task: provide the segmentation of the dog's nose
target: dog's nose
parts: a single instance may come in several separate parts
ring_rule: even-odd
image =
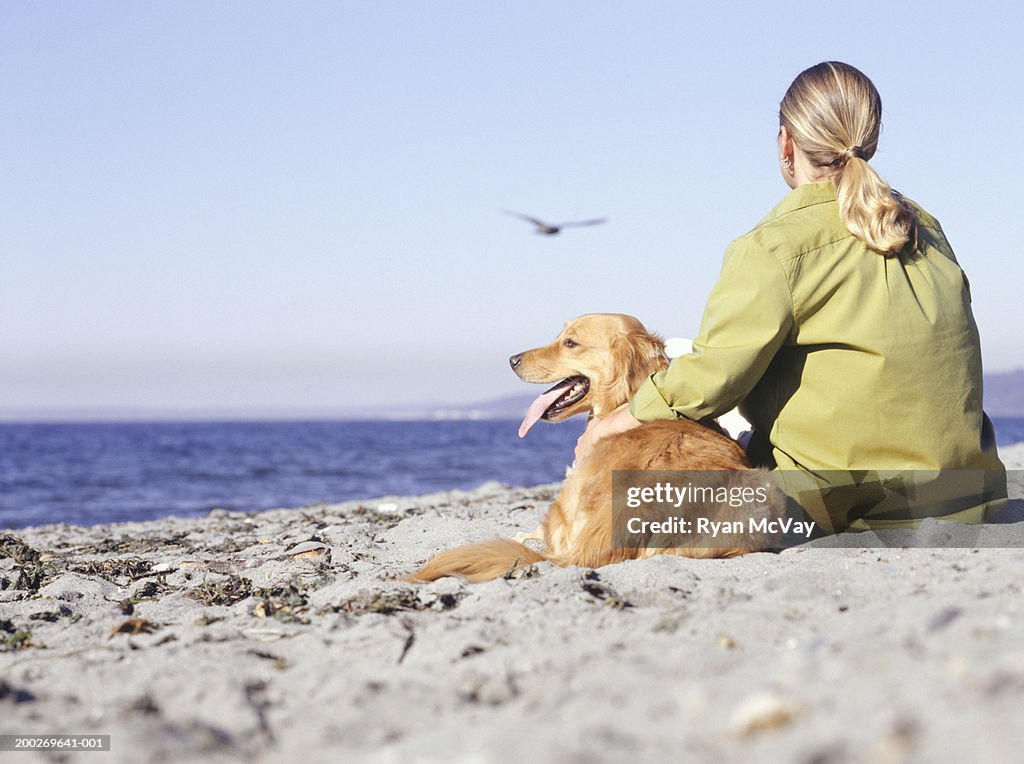
[[[522,354],[517,354],[510,357],[509,362],[512,369],[516,369],[520,365],[522,361]]]

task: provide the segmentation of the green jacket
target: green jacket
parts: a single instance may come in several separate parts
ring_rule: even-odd
[[[833,182],[801,185],[786,196],[753,230],[733,242],[726,251],[720,277],[710,296],[692,354],[675,358],[668,369],[649,378],[632,399],[630,410],[638,420],[717,417],[738,405],[756,429],[749,451],[755,461],[798,475],[811,476],[823,488],[860,483],[865,472],[978,470],[982,485],[970,507],[952,505],[930,512],[969,522],[981,521],[994,500],[1005,496],[1005,471],[997,456],[993,427],[982,409],[982,370],[979,336],[971,310],[969,285],[936,219],[919,209],[917,248],[907,247],[896,257],[884,257],[870,250],[844,227],[839,217]],[[838,530],[850,527],[881,527],[922,515],[878,512],[879,523],[864,525],[855,506],[823,507],[799,498],[807,513]]]

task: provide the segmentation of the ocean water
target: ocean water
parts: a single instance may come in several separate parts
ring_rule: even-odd
[[[81,524],[201,515],[214,508],[253,510],[394,495],[412,495],[450,489],[472,489],[492,479],[515,486],[561,481],[584,423],[582,417],[557,425],[539,423],[523,441],[517,437],[518,421],[163,422],[159,423],[0,424],[0,528],[59,522]]]
[[[450,489],[472,489],[491,479],[511,485],[530,485],[561,480],[584,422],[581,416],[560,425],[538,424],[523,441],[517,437],[517,421],[366,422],[316,422],[0,424],[0,529],[55,522],[83,524],[152,519],[169,515],[199,516],[213,509],[252,510],[398,495],[412,495]],[[994,420],[1000,445],[1024,441],[1024,418]]]

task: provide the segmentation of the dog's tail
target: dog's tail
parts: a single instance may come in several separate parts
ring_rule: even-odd
[[[543,555],[534,551],[522,544],[509,540],[494,540],[470,544],[440,553],[427,563],[423,568],[403,579],[409,582],[425,582],[448,576],[458,576],[475,583],[492,580],[511,574],[520,568],[549,559]]]

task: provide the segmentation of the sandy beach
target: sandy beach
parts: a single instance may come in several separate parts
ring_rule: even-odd
[[[559,486],[513,488],[490,483],[475,490],[248,513],[215,510],[206,517],[87,527],[54,525],[3,532],[0,545],[0,734],[110,734],[111,753],[4,753],[5,760],[142,762],[241,761],[503,762],[679,761],[915,762],[1006,761],[1024,748],[1024,578],[1024,488],[1016,471],[1002,522],[979,529],[929,521],[919,530],[829,538],[782,552],[708,561],[663,557],[591,570],[537,565],[520,578],[472,586],[450,578],[419,587],[396,580],[441,548],[533,529]],[[1024,444],[1001,450],[1008,469],[1024,469]]]

